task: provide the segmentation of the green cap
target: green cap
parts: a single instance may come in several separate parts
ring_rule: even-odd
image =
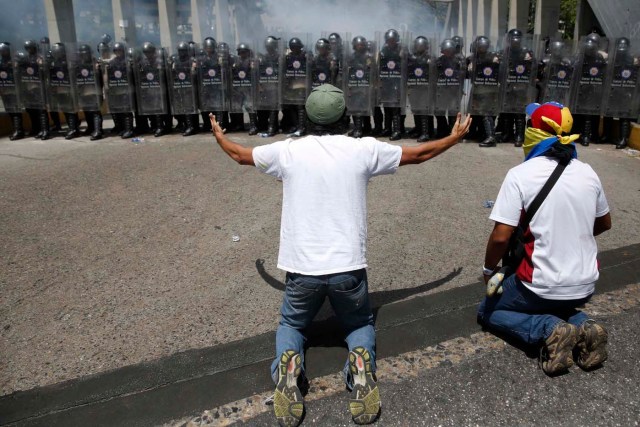
[[[313,89],[311,93],[307,98],[305,106],[307,115],[310,121],[317,124],[324,125],[331,124],[338,121],[343,115],[345,108],[345,101],[343,91],[332,85],[328,84],[324,84]]]

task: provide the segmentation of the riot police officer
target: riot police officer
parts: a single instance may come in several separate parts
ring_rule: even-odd
[[[294,37],[289,40],[289,51],[285,55],[283,64],[284,68],[282,91],[282,106],[283,114],[288,116],[285,122],[293,126],[290,130],[298,136],[302,136],[306,134],[306,115],[305,111],[306,89],[308,84],[307,63],[307,54],[304,49],[304,45],[301,39],[297,37]]]
[[[471,112],[476,115],[481,116],[486,138],[478,145],[481,147],[492,147],[496,146],[495,130],[495,116],[498,112],[499,108],[500,92],[500,79],[499,81],[501,59],[497,53],[490,50],[491,44],[489,39],[485,36],[478,36],[474,42],[473,48],[474,50],[470,59],[471,82],[472,86],[471,93]]]
[[[253,65],[251,47],[246,43],[240,43],[237,47],[237,56],[233,58],[231,66],[231,92],[230,107],[232,124],[238,130],[243,130],[244,126],[244,111],[248,112],[249,120],[249,135],[253,135],[257,134],[257,117],[253,105]]]
[[[198,131],[198,125],[196,81],[196,62],[190,51],[190,45],[186,42],[180,42],[177,47],[177,54],[171,56],[167,65],[168,75],[168,79],[170,90],[171,109],[172,113],[178,120],[184,124],[182,131],[182,136],[188,136],[195,135]]]
[[[256,104],[255,106],[258,111],[259,122],[264,122],[266,119],[266,136],[273,136],[278,133],[279,92],[281,82],[280,63],[281,52],[280,39],[273,36],[267,36],[264,41],[264,51],[258,55],[257,61],[256,98]],[[263,128],[262,124],[258,127]]]
[[[31,40],[27,40],[24,45],[25,54],[19,56],[17,64],[20,84],[19,87],[19,95],[22,103],[31,120],[31,130],[29,135],[45,140],[50,138],[49,119],[46,108],[46,86],[45,82],[46,74],[46,66],[45,59],[38,52],[38,47],[35,41]]]
[[[311,75],[308,93],[314,88],[326,83],[336,85],[337,64],[334,57],[331,54],[331,46],[329,40],[324,38],[321,38],[317,40],[315,47],[315,54],[310,62],[310,70]]]
[[[5,110],[9,115],[11,119],[13,132],[10,137],[10,140],[17,140],[24,137],[24,132],[22,118],[22,109],[18,97],[18,89],[16,84],[14,64],[10,45],[7,41],[0,43],[0,95]]]
[[[616,40],[609,57],[610,64],[605,97],[605,106],[603,111],[605,118],[605,126],[613,127],[613,117],[617,117],[619,121],[619,132],[620,138],[616,143],[616,149],[621,149],[627,147],[631,129],[630,120],[637,118],[640,110],[640,51],[636,45],[636,52],[631,52],[631,41],[624,36]]]
[[[429,119],[432,112],[431,98],[432,86],[431,76],[432,72],[432,61],[430,53],[430,44],[428,39],[423,36],[419,36],[414,39],[412,51],[408,58],[407,77],[407,93],[414,118],[417,134],[417,142],[424,142],[430,139]]]
[[[352,41],[352,51],[346,56],[345,63],[345,98],[347,111],[352,117],[354,126],[350,135],[356,138],[361,138],[366,130],[365,126],[368,122],[370,130],[370,116],[374,101],[374,80],[373,82],[375,63],[374,58],[367,46],[367,40],[362,36],[355,36]]]
[[[453,39],[445,39],[441,42],[440,49],[440,55],[436,60],[436,73],[434,111],[436,115],[438,132],[438,137],[447,136],[456,120],[455,114],[459,111],[464,81],[464,66],[465,60],[458,52],[458,46],[462,41],[455,42]]]
[[[83,111],[88,125],[85,134],[90,135],[90,140],[98,140],[103,138],[103,131],[102,126],[103,120],[101,112],[102,98],[102,88],[101,71],[97,62],[93,56],[89,44],[81,44],[78,48],[78,57],[77,61],[73,66],[73,72],[72,77],[77,97],[78,109]]]
[[[135,67],[137,106],[138,113],[142,116],[150,116],[155,137],[159,137],[170,132],[172,125],[172,120],[169,112],[167,100],[166,77],[166,73],[163,60],[164,54],[163,49],[157,49],[153,43],[149,42],[145,42],[142,47],[142,55],[136,58]]]
[[[394,29],[389,29],[384,35],[384,44],[379,54],[378,74],[379,84],[379,89],[378,93],[379,101],[384,109],[384,119],[385,123],[383,136],[389,136],[389,139],[393,141],[401,138],[402,123],[401,122],[404,83],[405,77],[403,73],[404,66],[406,62],[405,52],[401,49],[399,33]]]
[[[570,51],[563,40],[554,40],[549,42],[549,52],[541,62],[542,72],[537,73],[542,75],[540,102],[544,103],[552,101],[558,102],[564,105],[569,105],[571,92],[571,82],[574,72],[574,62],[571,57]]]
[[[107,103],[115,125],[114,128],[119,136],[124,139],[130,138],[134,135],[133,124],[133,114],[135,103],[134,83],[131,69],[130,58],[126,58],[126,49],[124,43],[116,42],[113,47],[113,58],[104,62],[105,84],[105,91],[107,99]]]
[[[343,49],[343,42],[342,38],[339,34],[334,32],[328,36],[328,40],[330,44],[330,51],[336,66],[335,86],[341,88],[343,87],[343,58],[344,54]]]
[[[63,113],[68,126],[68,131],[65,136],[65,139],[71,139],[80,136],[77,99],[73,90],[73,85],[72,74],[74,71],[73,66],[69,61],[69,57],[73,56],[76,52],[67,52],[66,46],[62,43],[57,43],[52,46],[51,53],[51,58],[47,65],[48,76],[47,83],[49,106],[53,114]]]
[[[227,121],[228,109],[228,67],[222,65],[223,63],[218,53],[218,48],[216,40],[210,37],[206,37],[203,42],[201,54],[197,58],[198,76],[198,85],[199,105],[205,129],[210,130],[210,126],[209,113],[213,113],[218,121],[225,129],[228,125]]]

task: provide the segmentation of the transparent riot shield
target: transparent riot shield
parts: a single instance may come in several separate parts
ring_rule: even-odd
[[[345,50],[349,49],[350,38],[345,33],[325,31],[321,33],[323,38],[327,39],[330,44],[331,55],[335,63],[335,73],[333,85],[340,88],[343,88],[344,84],[345,66],[344,68],[344,56]]]
[[[17,62],[17,57],[12,50],[15,44],[7,43],[0,43],[0,112],[17,113],[22,111],[18,90],[19,80],[17,79],[18,73],[16,68]]]
[[[350,48],[344,50],[343,62],[345,67],[344,82],[343,88],[346,104],[347,114],[354,116],[371,116],[374,105],[374,89],[375,81],[373,80],[376,68],[375,56],[369,52],[367,41],[363,36],[357,36],[353,38]],[[348,39],[351,39],[350,35],[346,35]],[[375,53],[375,42],[373,46]]]
[[[146,47],[143,46],[143,52],[134,60],[134,73],[136,84],[136,89],[138,113],[141,115],[159,115],[168,113],[168,109],[165,66],[164,55],[164,48]]]
[[[598,115],[601,113],[603,102],[605,81],[608,63],[607,54],[608,40],[604,38],[597,38],[596,41],[588,36],[580,38],[578,46],[578,52],[576,64],[575,75],[572,81],[572,95],[571,110],[573,114],[581,114]]]
[[[471,75],[470,114],[496,116],[500,111],[500,101],[501,85],[500,78],[502,62],[500,56],[493,48],[488,38],[482,39],[479,37],[474,41],[471,58]]]
[[[18,52],[16,60],[16,76],[18,83],[18,93],[24,108],[31,109],[46,109],[46,93],[47,65],[44,57],[37,52],[37,48],[30,49]]]
[[[406,102],[407,55],[406,34],[402,36],[398,35],[397,40],[393,41],[393,37],[386,37],[386,33],[377,33],[376,36],[379,49],[377,61],[377,93],[378,103],[383,107],[405,108]]]
[[[540,98],[542,103],[554,101],[565,105],[569,105],[571,92],[571,82],[574,75],[575,67],[575,58],[573,54],[571,45],[561,40],[554,40],[549,43],[549,52],[543,61],[544,67],[542,90]]]
[[[435,60],[433,56],[434,39],[423,36],[418,36],[409,41],[409,46],[407,60],[406,85],[406,91],[408,100],[412,114],[421,115],[431,114],[433,108],[434,74]]]
[[[208,112],[229,111],[229,71],[228,62],[223,60],[218,51],[215,43],[208,43],[205,41],[202,52],[197,59],[198,81],[199,109],[204,112]]]
[[[605,88],[605,103],[603,115],[609,117],[625,118],[636,119],[640,113],[640,39],[617,38],[615,43],[611,43],[609,54],[609,69],[606,87]]]
[[[49,110],[53,112],[74,113],[78,112],[78,105],[73,86],[74,63],[76,56],[76,45],[72,43],[67,44],[57,43],[51,46],[51,56],[48,62],[47,95]]]
[[[171,55],[166,58],[167,82],[168,82],[171,113],[175,115],[194,114],[198,114],[197,103],[197,65],[194,57],[190,56],[188,50],[182,54],[179,50],[176,54]]]
[[[311,50],[310,45],[310,36],[307,34],[292,34],[285,37],[286,45],[283,50],[283,57],[281,60],[282,73],[281,102],[284,105],[304,105],[308,88],[310,84],[309,79],[309,59]]]
[[[241,113],[245,112],[250,113],[254,113],[254,104],[253,106],[254,95],[253,91],[254,87],[253,81],[254,73],[253,69],[254,63],[251,50],[248,44],[241,43],[238,47],[236,56],[232,57],[231,66],[231,83],[230,112],[235,113]]]
[[[323,84],[330,84],[335,86],[338,68],[338,64],[336,59],[331,53],[331,46],[329,40],[325,38],[320,38],[315,43],[313,55],[310,56],[309,61],[309,84],[307,93],[307,97],[312,89]]]
[[[67,45],[67,53],[71,71],[72,85],[74,89],[78,108],[84,111],[100,111],[102,104],[102,83],[100,70],[97,59],[94,54],[89,45],[85,43],[79,43],[72,52],[70,45]]]
[[[437,56],[434,67],[435,77],[434,92],[434,106],[433,110],[434,114],[444,116],[452,116],[459,112],[466,73],[465,60],[463,56],[457,53],[457,45],[455,41],[451,39],[442,39],[437,46]]]
[[[128,51],[124,45],[116,43],[113,51],[114,55],[110,60],[103,62],[103,67],[105,86],[105,92],[108,108],[110,113],[129,113],[134,111],[135,101],[135,94],[133,74],[131,67],[132,58],[128,57]]]
[[[536,90],[535,83],[537,71],[537,60],[535,56],[534,49],[536,41],[531,35],[525,35],[509,38],[508,35],[503,44],[504,48],[502,58],[504,66],[504,70],[502,78],[501,112],[524,114],[525,107],[535,100]]]
[[[254,78],[255,86],[255,106],[256,110],[265,110],[272,111],[280,109],[281,72],[281,63],[283,48],[283,40],[280,38],[269,36],[262,40],[256,41],[254,50],[255,56]]]

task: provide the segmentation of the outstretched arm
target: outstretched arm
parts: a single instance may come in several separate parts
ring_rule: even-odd
[[[456,121],[449,136],[438,140],[426,142],[416,146],[406,147],[402,147],[402,153],[400,166],[411,164],[418,164],[428,160],[437,156],[456,144],[469,130],[472,120],[470,115],[466,115],[462,122],[462,114],[458,112]]]
[[[211,112],[209,115],[214,136],[217,142],[224,151],[228,155],[239,164],[254,166],[253,153],[253,147],[246,147],[240,144],[234,142],[225,136],[224,131],[220,126],[215,117]]]

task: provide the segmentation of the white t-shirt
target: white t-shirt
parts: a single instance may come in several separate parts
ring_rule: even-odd
[[[367,214],[367,188],[369,180],[373,176],[394,173],[399,166],[402,148],[370,138],[353,139],[342,135],[322,136],[309,136],[296,140],[290,139],[254,148],[253,153],[254,163],[259,170],[283,180],[283,197],[278,268],[290,272],[311,275],[324,275],[354,270],[366,267]]]
[[[592,294],[598,277],[597,247],[593,231],[595,219],[609,213],[609,207],[599,178],[590,166],[574,158],[566,168],[532,219],[525,234],[525,258],[515,273],[525,286],[542,298],[557,300],[579,299]],[[529,160],[511,169],[504,180],[490,217],[494,221],[517,227],[521,216],[531,204],[557,165],[556,161],[541,156]]]

